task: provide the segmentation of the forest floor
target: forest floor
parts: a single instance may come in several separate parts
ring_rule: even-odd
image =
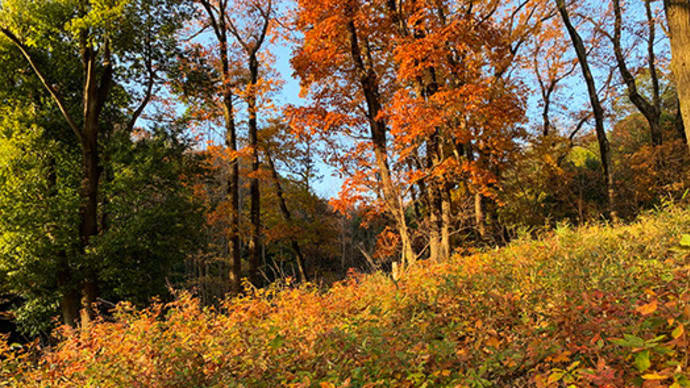
[[[560,227],[541,239],[516,241],[506,247],[466,256],[456,256],[442,263],[422,262],[395,281],[387,274],[352,275],[325,292],[308,285],[256,290],[214,308],[201,308],[192,296],[181,294],[176,302],[142,311],[123,304],[115,314],[116,320],[98,323],[78,333],[62,332],[63,340],[51,349],[0,350],[0,385],[33,386],[120,386],[185,387],[218,386],[270,387],[454,386],[485,387],[537,386],[690,387],[688,333],[690,326],[690,242],[690,210],[676,207],[644,215],[631,224],[617,226],[597,225],[578,228]]]

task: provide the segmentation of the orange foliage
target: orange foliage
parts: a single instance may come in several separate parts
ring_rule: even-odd
[[[519,63],[514,45],[518,47],[534,30],[544,7],[541,3],[515,8],[492,1],[428,1],[402,2],[349,0],[341,2],[304,0],[297,3],[294,26],[301,34],[291,62],[301,82],[301,95],[310,99],[310,105],[303,107],[291,107],[288,111],[294,133],[318,137],[328,145],[329,161],[339,168],[345,182],[338,198],[330,201],[336,210],[345,213],[351,208],[370,209],[369,214],[386,214],[394,220],[400,238],[407,227],[402,218],[399,203],[403,208],[411,204],[410,192],[415,184],[426,185],[431,192],[419,192],[427,203],[441,203],[427,197],[460,188],[493,197],[500,172],[515,154],[516,142],[525,134],[520,125],[524,119],[524,87],[505,75],[507,69]]]
[[[88,386],[172,387],[187,386],[417,386],[421,385],[458,386],[556,386],[561,383],[579,386],[628,386],[638,379],[657,381],[661,387],[688,380],[688,329],[690,322],[689,264],[687,251],[678,251],[678,230],[685,230],[690,222],[688,211],[673,210],[618,229],[594,227],[577,231],[563,230],[543,241],[519,242],[504,249],[415,267],[395,281],[383,274],[364,275],[354,274],[324,293],[309,284],[294,288],[247,289],[246,295],[228,299],[219,308],[203,307],[188,294],[180,294],[177,301],[140,310],[121,303],[112,319],[99,321],[76,333],[62,328],[58,346],[43,350],[34,345],[16,352],[0,341],[0,381],[12,386]],[[33,351],[45,350],[39,358]]]

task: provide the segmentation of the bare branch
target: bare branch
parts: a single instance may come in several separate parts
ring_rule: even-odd
[[[132,131],[137,121],[150,101],[151,98],[156,75],[153,65],[153,55],[150,36],[151,35],[147,35],[146,40],[146,49],[147,53],[146,64],[146,68],[148,75],[148,79],[145,94],[142,100],[130,119],[126,128],[128,132]],[[152,32],[149,29],[149,34]]]
[[[63,116],[72,130],[79,140],[81,140],[82,135],[80,130],[75,121],[73,120],[66,107],[63,98],[59,93],[48,81],[46,77],[38,67],[34,59],[29,52],[27,47],[21,42],[17,36],[13,34],[10,30],[4,27],[0,27],[0,31],[16,45],[28,62],[35,73],[56,103]]]

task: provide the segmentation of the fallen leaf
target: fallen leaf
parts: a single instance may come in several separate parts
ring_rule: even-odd
[[[642,305],[638,307],[637,307],[636,311],[642,314],[643,315],[648,315],[656,311],[657,309],[657,301],[655,300],[647,304]]]
[[[673,338],[676,339],[683,335],[684,331],[684,326],[681,324],[680,324],[676,327],[677,328],[673,330],[672,335]]]

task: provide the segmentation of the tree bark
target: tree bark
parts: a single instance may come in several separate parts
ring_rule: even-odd
[[[429,202],[429,259],[433,261],[438,261],[441,257],[441,224],[442,220],[441,209],[442,205],[441,196],[439,191],[437,182],[433,181],[428,181],[427,186]],[[427,171],[431,171],[435,165],[437,146],[436,142],[437,137],[434,133],[427,141]]]
[[[578,58],[584,79],[586,83],[595,121],[595,129],[599,146],[607,196],[607,213],[612,220],[616,220],[616,214],[614,209],[615,205],[614,187],[611,170],[611,154],[609,142],[604,127],[604,112],[597,91],[594,80],[588,62],[587,53],[581,38],[571,21],[566,7],[565,0],[556,0],[556,4],[562,19],[569,34]]]
[[[442,219],[441,242],[441,256],[444,260],[450,258],[451,251],[450,236],[450,229],[452,213],[450,190],[445,185],[442,194]]]
[[[279,200],[279,206],[284,219],[288,224],[292,224],[292,216],[287,205],[279,176],[272,158],[270,154],[270,151],[266,150],[266,157],[276,189],[276,193]],[[305,282],[308,280],[304,269],[304,258],[298,242],[292,235],[290,239],[291,246],[295,254],[297,264],[300,277],[300,281]]]
[[[250,255],[249,266],[249,278],[253,285],[258,285],[258,268],[260,260],[261,238],[260,197],[260,184],[258,175],[260,166],[258,154],[258,134],[257,119],[256,96],[256,87],[258,80],[258,69],[259,65],[255,54],[251,54],[249,59],[250,81],[250,86],[251,90],[248,97],[249,129],[249,138],[251,150],[251,158],[252,176],[250,182],[250,195],[251,199],[250,212],[250,218],[252,226],[251,239],[249,246]]]
[[[483,206],[481,193],[477,192],[474,195],[474,215],[476,228],[479,238],[482,240],[486,239],[486,228],[485,226]]]
[[[676,97],[676,112],[674,120],[674,127],[679,136],[686,145],[688,142],[684,124],[681,110],[680,103]]]
[[[449,218],[444,215],[443,184],[437,180],[431,179],[427,183],[420,179],[420,185],[425,185],[429,219],[428,231],[429,249],[429,259],[433,261],[447,258],[449,254],[449,226],[447,222]],[[431,171],[442,161],[439,128],[426,140],[427,144],[426,167],[427,171]],[[415,81],[418,98],[427,100],[437,92],[438,87],[435,68],[433,66],[426,69],[430,80],[426,82],[421,76],[417,76]],[[386,5],[393,25],[395,25],[400,35],[406,37],[410,35],[407,25],[407,21],[402,13],[402,4],[394,0],[387,0]],[[427,35],[418,20],[413,29],[414,39],[422,39]],[[415,6],[414,0],[411,6]]]
[[[687,0],[664,0],[664,6],[669,29],[672,56],[671,61],[671,68],[676,86],[682,119],[684,123],[690,123],[690,2]],[[684,127],[685,139],[690,138],[688,125]]]
[[[663,140],[660,122],[661,112],[658,77],[656,70],[654,48],[655,30],[653,16],[649,7],[649,0],[645,0],[650,31],[648,42],[648,65],[652,82],[652,92],[653,90],[652,102],[650,102],[638,92],[634,75],[629,71],[621,45],[622,25],[622,13],[620,4],[620,0],[613,0],[613,6],[615,18],[614,27],[614,34],[612,39],[617,66],[628,91],[628,95],[631,101],[645,118],[649,124],[652,143],[655,147],[662,144]]]
[[[69,263],[65,249],[61,249],[56,253],[57,271],[57,284],[58,288],[61,292],[60,300],[60,306],[63,322],[67,324],[74,325],[78,322],[80,306],[80,297],[78,289],[72,277]],[[48,191],[48,196],[54,198],[58,195],[56,163],[54,158],[50,155],[48,163],[48,173],[47,177]]]
[[[237,28],[233,23],[231,18],[226,18],[223,13],[224,24],[226,19],[228,30],[247,54],[248,68],[250,74],[249,91],[247,98],[248,110],[249,144],[251,148],[251,159],[252,175],[250,179],[250,207],[251,237],[249,247],[249,281],[255,285],[259,285],[258,269],[261,257],[262,246],[261,239],[260,190],[260,183],[258,175],[260,166],[258,152],[257,96],[257,90],[259,71],[259,64],[257,55],[266,37],[268,29],[273,17],[273,5],[272,0],[267,0],[265,4],[254,3],[255,10],[261,15],[262,21],[255,33],[247,33]]]
[[[80,317],[79,313],[81,304],[80,297],[78,290],[67,290],[63,292],[60,301],[60,305],[63,322],[65,324],[72,327],[76,327]],[[68,285],[64,287],[70,287]]]
[[[417,220],[421,220],[423,216],[422,215],[419,204],[419,201],[415,187],[413,184],[410,188],[410,192],[412,200],[414,213]]]
[[[228,241],[228,247],[231,264],[231,268],[229,276],[232,291],[238,293],[241,288],[241,280],[242,270],[240,250],[239,225],[239,158],[234,156],[230,164],[230,175],[228,180],[227,195],[230,201]],[[228,90],[224,94],[225,142],[226,147],[235,155],[237,150],[237,138],[234,120],[234,113],[232,99],[232,93]]]
[[[103,70],[99,81],[97,73],[97,51],[89,41],[85,31],[80,36],[80,49],[85,79],[83,91],[83,111],[84,118],[81,139],[83,158],[82,164],[83,172],[80,194],[81,198],[80,213],[80,231],[81,253],[85,255],[88,246],[92,237],[98,235],[98,208],[99,182],[102,169],[99,152],[100,116],[110,92],[113,73],[109,41],[105,41],[103,45]],[[98,284],[97,273],[90,263],[87,263],[82,286],[82,305],[81,320],[82,326],[87,325],[95,314],[92,304],[96,301],[98,294]]]
[[[366,66],[363,61],[359,45],[359,40],[354,20],[350,19],[347,26],[350,40],[350,51],[366,102],[368,119],[370,126],[370,133],[377,165],[381,180],[381,184],[385,203],[396,224],[401,241],[403,262],[407,265],[413,265],[416,259],[413,251],[405,216],[401,195],[392,180],[390,169],[388,164],[387,143],[387,125],[384,119],[378,117],[381,109],[380,95],[376,73],[371,66]]]
[[[474,200],[474,212],[475,230],[479,239],[484,241],[486,238],[486,231],[485,218],[484,214],[482,196],[477,188],[473,196]],[[463,148],[468,161],[473,162],[475,161],[474,151],[470,140]]]
[[[209,0],[202,0],[201,3],[205,10],[218,41],[221,64],[222,97],[225,132],[225,145],[231,151],[233,158],[230,163],[230,174],[227,184],[227,196],[230,200],[229,221],[229,229],[227,234],[228,244],[228,251],[230,258],[230,270],[229,277],[231,290],[235,293],[239,293],[241,289],[242,264],[241,259],[239,231],[239,160],[236,156],[237,148],[237,137],[234,116],[232,85],[230,70],[230,63],[228,55],[228,28],[225,15],[225,2],[218,10]]]
[[[98,192],[101,169],[99,162],[96,135],[88,136],[88,140],[82,144],[83,150],[83,176],[81,184],[80,197],[80,245],[82,254],[86,254],[86,249],[92,237],[98,234]],[[81,322],[83,327],[90,321],[94,314],[92,306],[96,299],[98,291],[95,271],[87,266],[82,286],[81,313]]]
[[[550,97],[555,87],[553,82],[549,87],[547,91],[543,95],[544,105],[542,109],[542,115],[543,127],[542,131],[544,137],[548,136],[551,125],[549,116],[550,106],[551,101]]]

